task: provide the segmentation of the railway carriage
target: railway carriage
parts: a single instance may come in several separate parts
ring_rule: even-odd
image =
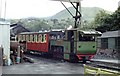
[[[62,59],[67,60],[73,62],[81,61],[86,62],[88,60],[89,60],[95,55],[96,51],[96,37],[100,35],[100,32],[96,31],[85,31],[74,29],[70,29],[72,30],[65,30],[64,32],[62,31],[57,31],[41,32],[27,32],[21,33],[17,36],[17,40],[20,42],[24,42],[25,41],[26,43],[27,51],[36,51],[49,57],[51,57],[57,59]]]

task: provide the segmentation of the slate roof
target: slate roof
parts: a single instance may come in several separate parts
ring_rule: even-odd
[[[11,35],[16,35],[22,32],[29,32],[31,31],[26,28],[21,25],[23,24],[17,23],[14,24],[10,25],[10,31]]]

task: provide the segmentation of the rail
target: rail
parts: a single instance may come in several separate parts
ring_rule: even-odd
[[[84,72],[85,76],[120,76],[120,73],[117,71],[110,70],[106,69],[98,68],[90,66],[84,64]]]

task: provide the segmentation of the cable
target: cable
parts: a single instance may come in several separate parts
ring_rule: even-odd
[[[63,3],[61,0],[61,3],[71,15],[73,18],[74,16],[73,15]]]

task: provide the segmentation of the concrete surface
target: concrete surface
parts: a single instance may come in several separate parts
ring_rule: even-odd
[[[36,57],[33,57],[33,58],[35,62],[36,63],[29,63],[27,62],[13,65],[9,66],[4,66],[3,69],[3,74],[84,74],[84,69],[82,64],[80,63],[75,63],[63,62],[55,60],[42,58],[38,57],[40,58]]]

